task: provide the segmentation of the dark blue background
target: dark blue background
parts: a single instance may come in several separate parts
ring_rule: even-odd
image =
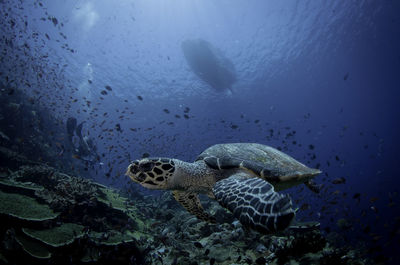
[[[400,218],[398,204],[387,206],[392,201],[399,203],[398,187],[400,100],[400,1],[393,1],[250,1],[141,1],[48,1],[29,3],[2,1],[3,29],[2,81],[5,85],[19,87],[35,98],[62,122],[72,115],[80,121],[85,120],[85,132],[96,139],[103,166],[98,164],[86,173],[89,178],[118,187],[133,185],[123,174],[130,160],[140,158],[144,152],[154,156],[166,156],[191,161],[203,150],[212,144],[226,142],[257,142],[277,147],[309,166],[319,166],[323,173],[314,180],[326,186],[320,196],[298,187],[289,190],[297,205],[310,204],[309,210],[299,211],[299,216],[308,220],[320,220],[324,228],[338,229],[349,241],[360,238],[384,247],[385,255],[394,256],[393,250],[399,247]],[[233,93],[216,92],[191,72],[180,49],[181,41],[192,38],[201,38],[210,42],[235,64],[239,81],[232,87]],[[338,218],[346,218],[353,225],[347,232],[336,228]],[[340,176],[346,179],[345,184],[333,185],[332,181]],[[100,94],[107,84],[113,88],[105,96]],[[185,107],[190,108],[188,120],[183,117]],[[121,124],[122,132],[114,130],[117,123]],[[365,226],[371,227],[371,232],[363,233]],[[360,192],[360,202],[352,196]],[[11,46],[5,39],[15,39]],[[104,176],[111,171],[111,177]]]

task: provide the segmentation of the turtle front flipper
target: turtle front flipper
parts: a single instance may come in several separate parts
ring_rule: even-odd
[[[216,219],[212,216],[205,212],[205,211],[202,206],[198,197],[198,194],[193,192],[179,191],[173,191],[172,193],[176,201],[180,203],[188,212],[194,215],[198,218],[204,221],[212,223],[216,223]]]
[[[213,188],[213,192],[217,201],[224,207],[230,210],[233,214],[243,225],[251,228],[263,233],[271,233],[286,229],[291,223],[295,215],[289,195],[282,195],[275,192],[273,186],[263,179],[257,178],[250,178],[246,173],[237,173],[226,179],[218,181]]]

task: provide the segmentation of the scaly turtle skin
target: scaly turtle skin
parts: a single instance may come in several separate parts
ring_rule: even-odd
[[[286,229],[291,223],[295,215],[289,195],[278,194],[275,190],[282,190],[305,182],[311,188],[310,180],[322,171],[311,169],[287,155],[269,146],[253,143],[232,143],[230,144],[218,144],[210,147],[201,153],[193,164],[176,159],[164,158],[146,158],[134,161],[129,165],[126,174],[134,181],[149,189],[161,189],[172,190],[175,199],[187,210],[201,219],[210,222],[215,222],[215,218],[206,213],[200,203],[198,193],[204,193],[216,200],[224,207],[230,210],[243,225],[264,233],[271,233]]]

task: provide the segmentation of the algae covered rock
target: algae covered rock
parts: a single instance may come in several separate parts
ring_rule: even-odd
[[[21,182],[8,178],[0,178],[0,185],[2,190],[6,191],[10,191],[14,193],[20,193],[29,195],[33,195],[36,191],[41,191],[45,188],[41,186],[31,182]]]
[[[49,251],[46,247],[44,247],[33,240],[22,235],[17,235],[15,240],[19,243],[23,250],[34,258],[41,259],[48,259],[51,257],[51,253]]]
[[[83,236],[84,234],[84,228],[82,225],[71,223],[64,223],[60,226],[51,228],[50,229],[38,230],[27,228],[22,228],[22,231],[27,235],[34,239],[36,239],[52,247],[59,247],[71,244],[74,240]]]
[[[0,191],[0,202],[1,200],[0,209],[0,213],[20,219],[30,221],[43,221],[52,219],[56,218],[59,214],[50,209],[49,205],[38,203],[34,198],[19,194],[12,193],[8,193]]]
[[[113,190],[109,188],[104,187],[100,187],[101,194],[97,196],[97,199],[102,202],[109,205],[111,207],[118,210],[125,211],[127,208],[127,198],[121,197],[118,193]]]
[[[129,217],[129,222],[135,228],[133,234],[136,239],[138,239],[144,234],[140,232],[146,230],[148,226],[145,222],[140,216],[139,210],[131,203],[130,203],[128,199],[120,195],[116,190],[100,185],[98,185],[99,189],[98,194],[96,198],[99,202],[108,207],[113,209],[117,212]]]
[[[89,247],[85,249],[85,253],[83,257],[80,260],[81,262],[85,264],[86,263],[90,263],[98,261],[100,257],[100,252],[96,249],[98,248],[93,247]]]

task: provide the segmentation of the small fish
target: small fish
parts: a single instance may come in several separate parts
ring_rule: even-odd
[[[64,153],[64,148],[65,147],[61,146],[61,149],[57,155],[58,156],[62,156]]]
[[[58,20],[54,17],[52,17],[51,20],[53,23],[55,27],[58,23]]]
[[[306,203],[305,203],[300,206],[300,210],[306,210],[310,208],[310,205]]]
[[[108,91],[112,91],[112,88],[108,85],[105,86],[105,87]]]
[[[238,125],[232,124],[231,127],[233,129],[237,129],[238,127]]]
[[[378,197],[371,197],[370,200],[371,203],[373,203],[379,199]]]
[[[371,230],[370,226],[368,225],[364,227],[363,230],[364,233],[369,234]]]
[[[370,209],[376,213],[378,212],[378,210],[375,206],[371,206]]]
[[[364,208],[361,212],[361,215],[362,217],[366,216],[367,213],[365,209]]]
[[[383,238],[383,236],[373,233],[369,234],[372,236],[372,240],[374,241],[378,241]]]
[[[143,153],[142,156],[142,158],[146,158],[150,156],[150,154],[148,153]]]
[[[356,193],[353,195],[353,199],[358,199],[356,200],[360,201],[361,194],[360,193]]]
[[[171,112],[167,109],[163,109],[164,112],[168,114],[169,113]]]
[[[337,178],[332,181],[332,184],[344,184],[346,181],[347,180],[343,177],[339,177],[341,178]]]
[[[107,91],[103,90],[101,92],[102,95],[107,95],[108,94]]]
[[[163,224],[163,222],[155,222],[151,224],[150,227],[153,228],[155,227]]]
[[[137,97],[138,100],[143,101],[143,97],[139,95]]]

